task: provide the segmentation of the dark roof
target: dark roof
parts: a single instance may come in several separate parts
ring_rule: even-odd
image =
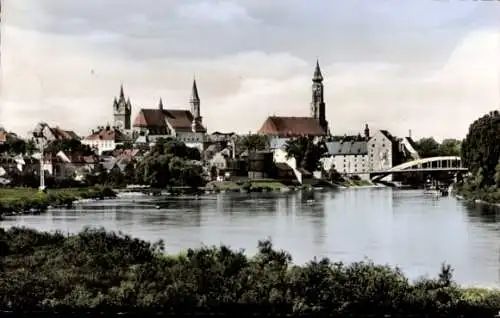
[[[293,117],[271,116],[266,119],[266,120],[258,132],[260,134],[267,135],[271,135],[283,137],[314,136],[324,136],[325,132],[317,120],[311,117]]]
[[[80,139],[78,135],[73,131],[68,130],[64,130],[58,127],[48,127],[51,132],[54,136],[56,140],[74,140],[72,139],[78,140]]]
[[[398,141],[396,137],[395,137],[386,130],[380,130],[381,133],[387,138],[393,142],[397,142]]]
[[[131,141],[131,138],[130,138],[126,135],[117,129],[107,127],[102,129],[98,131],[93,133],[85,138],[87,140],[106,140],[118,142],[122,142]]]
[[[327,141],[326,146],[330,155],[367,155],[368,153],[367,141],[333,141],[328,143]]]
[[[411,146],[415,149],[417,149],[417,146],[414,140],[410,137],[405,137],[405,138]]]
[[[187,132],[188,131],[192,131],[193,116],[191,112],[187,110],[169,109],[141,109],[139,113],[136,117],[134,121],[134,127],[158,128],[162,128],[167,126],[167,121],[174,130]],[[205,128],[200,125],[196,130],[200,132],[206,132]]]

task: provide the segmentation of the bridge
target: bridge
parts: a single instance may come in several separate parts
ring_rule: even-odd
[[[378,181],[391,174],[399,173],[418,172],[465,172],[469,169],[463,167],[460,157],[454,156],[442,156],[438,157],[434,157],[413,160],[393,167],[389,169],[384,171],[380,171],[370,172],[370,179],[373,181]]]

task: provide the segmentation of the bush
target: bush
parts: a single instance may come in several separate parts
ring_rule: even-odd
[[[500,307],[500,292],[477,289],[462,289],[453,282],[451,267],[443,266],[437,279],[424,279],[412,283],[397,269],[366,262],[359,262],[348,265],[332,262],[327,259],[314,260],[303,266],[294,266],[288,253],[274,249],[270,241],[259,242],[258,254],[250,258],[225,246],[190,249],[178,256],[164,256],[163,241],[152,244],[118,233],[87,229],[76,235],[66,237],[59,233],[51,234],[28,229],[12,228],[8,230],[0,229],[0,247],[2,251],[0,279],[0,310],[104,310],[118,312],[150,311],[168,313],[219,313],[250,312],[256,314],[293,315],[375,316],[406,317],[410,316],[471,317],[493,317]]]

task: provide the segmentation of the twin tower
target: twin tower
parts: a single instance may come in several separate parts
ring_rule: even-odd
[[[113,103],[113,109],[114,127],[115,127],[121,130],[126,130],[126,131],[131,129],[131,118],[132,106],[129,98],[125,98],[124,90],[122,84],[120,88],[120,93],[118,98],[115,97]],[[193,83],[191,95],[189,99],[189,103],[191,107],[190,111],[193,117],[193,126],[198,127],[202,127],[202,119],[200,107],[200,99],[197,87],[196,80],[193,80]],[[159,106],[159,110],[163,111],[163,103],[160,97]]]

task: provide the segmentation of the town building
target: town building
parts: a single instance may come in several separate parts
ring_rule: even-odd
[[[147,142],[153,142],[159,138],[174,138],[185,143],[189,147],[193,147],[198,148],[201,152],[203,150],[206,133],[206,129],[203,125],[200,106],[200,102],[196,81],[195,79],[193,83],[191,96],[189,100],[191,110],[175,109],[165,109],[161,98],[158,107],[154,109],[146,108],[141,108],[135,119],[133,125],[133,129],[141,136],[146,136]]]
[[[117,145],[122,145],[128,142],[132,142],[132,139],[124,133],[117,127],[110,127],[109,125],[105,127],[99,127],[97,131],[92,131],[91,135],[88,136],[81,140],[81,143],[89,146],[96,151],[99,156],[106,151],[111,151],[115,149]]]
[[[61,129],[59,126],[54,127],[50,127],[47,123],[42,123],[37,124],[34,131],[35,132],[42,135],[47,141],[56,141],[54,140],[62,141],[67,140],[65,141],[72,140],[80,140],[80,138],[74,131]]]
[[[310,117],[304,117],[276,116],[271,116],[266,119],[257,133],[270,136],[270,139],[283,138],[293,138],[302,136],[315,137],[323,137],[329,135],[328,123],[326,119],[326,105],[324,99],[324,91],[323,78],[318,61],[317,61],[312,80],[312,98],[310,106]]]
[[[120,93],[118,99],[115,96],[113,103],[113,114],[114,124],[113,126],[124,132],[128,134],[131,132],[131,117],[132,107],[131,103],[130,98],[126,99],[124,94],[123,85],[120,85]]]
[[[370,180],[370,172],[375,172],[387,170],[406,161],[419,158],[418,153],[415,149],[413,140],[409,137],[399,138],[395,137],[386,130],[378,130],[371,136],[368,125],[365,126],[364,136],[345,136],[339,139],[327,142],[328,156],[322,159],[323,167],[326,171],[333,169],[343,175],[358,175],[361,179]],[[391,181],[393,176],[388,176],[384,180]]]

